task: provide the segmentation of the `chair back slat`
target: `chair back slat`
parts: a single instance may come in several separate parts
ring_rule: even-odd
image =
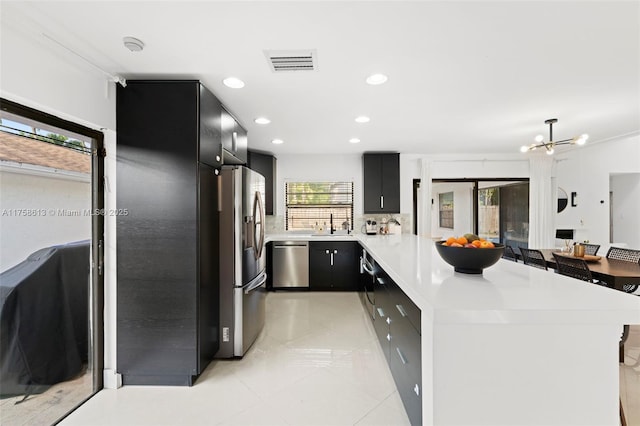
[[[612,259],[625,261],[637,263],[640,263],[640,250],[629,249],[625,248],[615,247],[610,247],[608,251],[606,256],[608,259]]]
[[[593,278],[591,273],[585,260],[581,258],[569,257],[553,253],[557,267],[558,273],[585,281],[593,282]]]
[[[533,249],[529,249],[521,247],[520,246],[520,250],[525,264],[528,265],[543,269],[548,270],[544,257],[541,251]]]
[[[596,255],[600,247],[600,245],[594,244],[584,243],[583,246],[585,246],[585,254],[590,255]]]
[[[503,254],[503,258],[517,262],[517,258],[515,252],[511,246],[507,245],[505,245]]]

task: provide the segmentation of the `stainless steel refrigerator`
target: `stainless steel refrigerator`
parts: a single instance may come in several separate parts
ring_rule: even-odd
[[[264,326],[266,290],[264,209],[265,181],[263,176],[243,166],[223,166],[221,170],[218,189],[220,216],[220,345],[216,358],[242,357],[253,343]]]

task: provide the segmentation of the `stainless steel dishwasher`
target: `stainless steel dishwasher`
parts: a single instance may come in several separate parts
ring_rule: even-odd
[[[272,286],[274,289],[283,288],[309,288],[309,249],[307,241],[273,241],[273,271]]]

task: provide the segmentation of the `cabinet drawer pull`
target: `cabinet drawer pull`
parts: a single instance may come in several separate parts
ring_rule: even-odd
[[[403,355],[398,347],[396,347],[396,350],[399,356],[401,361],[403,364],[407,364],[407,361]]]
[[[384,209],[384,197],[382,194],[380,197],[380,208],[383,209]]]
[[[420,388],[418,384],[415,384],[413,391],[415,392],[417,396],[420,396]]]
[[[407,314],[402,305],[396,305],[396,307],[399,312],[402,316],[402,317],[406,317],[407,315]]]
[[[391,337],[390,333],[389,335],[388,333],[386,337],[389,342],[390,342],[392,337]]]
[[[376,280],[380,285],[385,285],[385,284],[383,279],[379,277],[377,277]]]
[[[384,312],[381,308],[377,308],[378,315],[380,318],[384,318],[385,316]]]
[[[396,352],[398,352],[398,356],[400,357],[400,362],[401,360],[403,364],[405,364],[407,363],[407,359],[402,354],[402,352],[400,352],[400,348],[396,347]]]
[[[386,320],[387,324],[391,324],[391,320],[390,317],[386,317],[388,318]]]

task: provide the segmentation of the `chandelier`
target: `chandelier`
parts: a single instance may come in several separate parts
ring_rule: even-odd
[[[554,123],[557,123],[558,119],[553,118],[545,120],[545,124],[549,124],[549,140],[544,143],[544,137],[541,135],[536,136],[535,141],[536,143],[529,145],[525,145],[521,147],[520,151],[524,153],[535,150],[539,148],[544,148],[547,155],[551,155],[555,152],[554,147],[557,146],[570,144],[573,145],[584,145],[589,137],[586,133],[573,138],[557,141],[553,141],[553,132],[552,128]]]

